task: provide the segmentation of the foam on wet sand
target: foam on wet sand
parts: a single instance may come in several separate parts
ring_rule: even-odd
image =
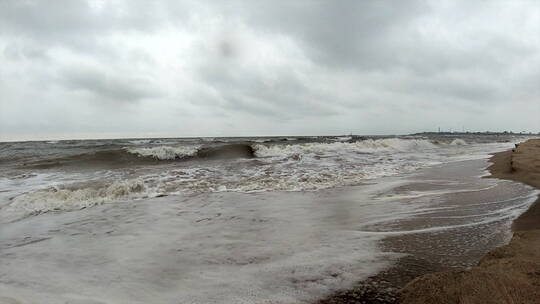
[[[490,252],[481,259],[477,266],[465,271],[442,272],[427,275],[416,279],[407,285],[401,293],[402,303],[540,303],[540,200],[537,200],[530,209],[518,218],[513,225],[514,234],[509,244],[498,248]],[[530,140],[521,144],[511,151],[503,152],[495,155],[492,159],[494,163],[490,168],[493,177],[514,180],[540,188],[540,140]]]

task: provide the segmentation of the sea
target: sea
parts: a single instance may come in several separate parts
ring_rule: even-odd
[[[451,267],[467,267],[488,250],[510,240],[510,223],[535,200],[538,192],[527,186],[509,181],[485,178],[491,153],[508,150],[529,137],[513,135],[431,135],[400,136],[321,136],[121,139],[0,142],[0,303],[311,303],[336,291],[349,288],[356,283],[387,268],[405,255],[426,255],[437,263]],[[380,245],[389,238],[394,245],[408,239],[408,244],[390,247]]]

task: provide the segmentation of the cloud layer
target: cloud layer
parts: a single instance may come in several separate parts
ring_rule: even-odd
[[[445,129],[540,131],[540,4],[536,1],[242,1],[159,1],[24,1],[0,1],[0,140],[55,138],[174,136],[210,136],[307,134],[390,134]]]

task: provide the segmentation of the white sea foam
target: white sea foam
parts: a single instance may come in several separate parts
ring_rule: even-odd
[[[23,210],[27,213],[38,213],[53,210],[74,210],[93,206],[124,197],[128,198],[166,194],[216,192],[304,191],[312,191],[340,186],[359,184],[366,180],[409,172],[430,164],[427,160],[417,161],[417,154],[438,148],[428,140],[406,140],[390,138],[349,143],[344,142],[273,145],[255,144],[254,149],[259,162],[256,166],[250,165],[250,160],[239,159],[212,164],[200,163],[196,167],[177,168],[149,174],[145,174],[119,182],[117,177],[113,177],[111,186],[98,188],[91,187],[62,189],[50,188],[35,191],[16,197],[9,208]],[[188,157],[196,154],[200,146],[158,146],[139,148],[126,148],[127,152],[142,156],[165,160]]]
[[[261,139],[255,139],[254,142],[259,143],[271,142],[271,140],[269,139],[259,138]]]
[[[285,145],[266,145],[258,144],[254,145],[255,152],[258,157],[286,157],[295,156],[300,157],[304,155],[322,155],[327,154],[362,153],[387,152],[412,152],[416,151],[423,152],[423,151],[437,148],[436,145],[427,140],[417,139],[412,139],[408,140],[396,138],[388,138],[375,140],[370,139],[351,143],[344,142],[322,143],[312,143]]]
[[[162,160],[169,160],[188,157],[195,155],[200,147],[201,146],[178,146],[174,147],[168,146],[155,146],[157,147],[134,148],[127,148],[127,152],[134,154],[144,157],[150,157]]]
[[[316,199],[316,195],[290,194],[277,196],[269,193],[262,197],[233,194],[208,195],[193,197],[181,204],[181,213],[178,199],[133,202],[129,210],[113,204],[105,213],[93,208],[82,213],[66,213],[48,217],[34,217],[3,227],[2,234],[9,242],[0,243],[15,253],[3,260],[8,279],[0,285],[0,295],[26,303],[266,303],[310,303],[332,291],[349,287],[358,280],[374,274],[388,265],[388,260],[398,255],[380,253],[377,248],[378,236],[357,237],[349,224],[345,230],[343,224],[319,218],[328,213],[326,207],[331,199],[323,202]],[[354,213],[359,222],[366,216],[362,213]],[[317,220],[322,225],[307,225]],[[122,277],[122,284],[113,284]]]
[[[143,144],[147,144],[151,142],[151,140],[143,139],[141,140],[130,140],[129,142],[136,145]]]
[[[514,196],[514,192],[526,196],[510,206],[501,206],[500,212],[485,213],[491,209],[476,210],[480,218],[461,222],[433,221],[433,226],[426,226],[420,220],[411,226],[395,225],[396,220],[404,220],[433,210],[459,212],[463,206],[444,201],[445,195],[436,200],[398,199],[382,202],[372,199],[383,193],[393,193],[395,188],[410,184],[404,179],[395,179],[344,191],[331,191],[319,193],[263,193],[252,195],[226,193],[133,201],[128,205],[112,203],[105,211],[96,208],[78,212],[33,217],[2,226],[0,247],[12,253],[2,258],[7,279],[0,285],[1,296],[25,303],[312,303],[334,291],[350,288],[353,284],[382,270],[400,255],[381,252],[378,243],[384,237],[403,234],[436,233],[457,229],[467,234],[460,236],[465,241],[448,248],[447,243],[431,242],[425,244],[439,251],[468,249],[467,236],[478,236],[485,240],[494,239],[493,234],[500,233],[499,228],[525,209],[537,193],[529,193],[527,187],[518,184],[479,179],[470,188],[483,188],[494,183],[503,188],[496,191],[502,201]],[[379,223],[377,230],[370,230],[370,223]],[[463,201],[479,199],[476,194]],[[122,284],[117,284],[118,278],[122,278]]]
[[[428,160],[417,161],[417,153],[426,153],[439,147],[427,140],[417,139],[406,140],[395,138],[368,140],[351,143],[341,142],[288,144],[278,145],[254,144],[255,155],[260,159],[257,166],[246,165],[244,160],[238,160],[209,167],[204,166],[178,169],[162,172],[158,178],[150,177],[146,179],[152,183],[158,193],[209,192],[235,191],[240,192],[275,191],[310,191],[360,183],[365,180],[408,172],[437,162]],[[164,159],[180,158],[180,155],[193,155],[198,150],[194,147],[179,147],[172,150],[166,147],[131,149],[132,153]],[[397,155],[396,151],[405,153]]]
[[[346,136],[342,137],[338,137],[334,140],[340,141],[342,142],[351,140],[353,138],[350,136]]]
[[[69,211],[81,209],[125,198],[132,198],[140,196],[144,196],[146,187],[141,179],[134,179],[136,180],[117,181],[106,187],[88,187],[77,189],[59,189],[55,187],[39,190],[20,195],[14,198],[7,208],[7,211],[24,215],[44,213],[50,211]]]
[[[465,145],[468,143],[464,140],[459,138],[455,139],[449,144],[451,145],[455,145],[462,146],[460,145]]]

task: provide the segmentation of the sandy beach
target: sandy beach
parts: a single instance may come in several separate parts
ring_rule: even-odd
[[[401,302],[406,303],[540,303],[540,201],[537,200],[531,207],[514,222],[513,227],[514,234],[509,244],[498,248],[490,252],[481,259],[477,266],[465,271],[445,272],[429,274],[418,278],[409,283],[401,292]],[[534,139],[521,144],[511,151],[503,152],[494,155],[492,159],[493,164],[490,168],[491,177],[518,181],[540,189],[540,140]]]

